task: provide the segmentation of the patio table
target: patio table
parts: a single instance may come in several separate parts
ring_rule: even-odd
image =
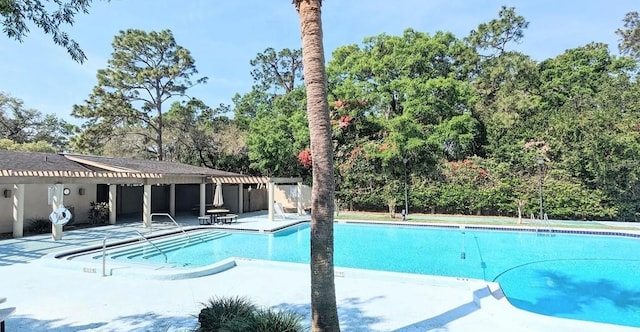
[[[209,209],[206,211],[208,216],[210,216],[212,224],[217,222],[217,217],[226,215],[226,214],[230,212],[228,209],[224,209],[218,208],[216,209]]]

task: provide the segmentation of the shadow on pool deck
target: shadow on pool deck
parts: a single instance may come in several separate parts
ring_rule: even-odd
[[[52,239],[51,234],[36,235],[12,239],[8,239],[0,241],[0,266],[4,266],[13,264],[24,263],[40,258],[48,253],[98,244],[106,237],[113,240],[129,238],[136,235],[135,228],[142,228],[131,225],[112,225],[92,228],[87,228],[65,232],[62,239],[57,241]]]
[[[476,299],[435,316],[408,326],[395,330],[395,332],[421,331],[431,329],[438,327],[443,327],[450,323],[455,321],[479,310],[480,307],[477,301],[491,295],[487,287],[483,287],[473,292],[474,299]]]
[[[84,324],[62,323],[56,319],[48,320],[34,319],[22,316],[12,317],[9,331],[42,331],[53,332],[92,331],[103,331],[107,326],[109,331],[114,331],[119,330],[132,332],[155,331],[194,331],[197,327],[197,320],[192,316],[165,316],[150,312],[126,316],[121,316],[109,321]]]
[[[367,315],[362,309],[363,306],[368,303],[383,299],[383,296],[376,296],[369,299],[364,299],[352,297],[338,301],[338,312],[340,319],[340,323],[342,331],[366,332],[375,330],[372,326],[381,322],[383,318],[374,316]],[[310,325],[310,317],[307,317],[311,311],[311,304],[296,304],[282,303],[272,307],[273,309],[291,311],[296,312],[306,318],[305,324]]]

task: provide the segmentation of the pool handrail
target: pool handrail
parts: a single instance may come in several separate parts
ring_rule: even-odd
[[[103,240],[102,253],[102,275],[103,277],[107,276],[106,273],[106,241],[108,236],[105,236]]]
[[[136,234],[137,232],[141,238],[150,244],[159,252],[163,255],[165,259],[165,263],[169,262],[168,261],[168,258],[166,254],[158,247],[141,233],[137,230],[135,230]]]
[[[169,218],[181,231],[187,238],[188,236],[189,241],[191,241],[191,238],[189,234],[185,232],[185,231],[180,224],[178,224],[175,220],[170,214],[166,213],[153,213],[152,212],[151,217],[153,220],[153,216],[164,216]]]
[[[544,223],[548,229],[549,232],[553,232],[552,224],[551,223],[548,217],[547,213],[544,213],[543,217],[544,221]]]
[[[540,219],[536,218],[535,214],[531,213],[531,223],[532,225],[536,225],[536,231],[540,231],[540,228],[542,228],[546,231],[553,234],[553,230],[552,225],[546,213],[543,214],[542,219]]]

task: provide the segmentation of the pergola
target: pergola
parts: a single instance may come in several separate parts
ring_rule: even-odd
[[[268,190],[268,201],[270,202],[268,205],[268,220],[273,222],[274,214],[274,199],[275,185],[282,184],[297,184],[297,195],[296,208],[298,214],[302,214],[304,210],[300,198],[302,195],[302,178],[259,177],[253,176],[241,176],[212,176],[212,183],[231,184],[238,184],[241,186],[245,184],[263,184],[267,186]],[[243,198],[243,191],[239,189],[239,201],[242,206]],[[200,194],[201,200],[200,204],[201,208],[200,214],[202,215],[204,211],[202,207],[204,203],[202,200],[204,195]]]

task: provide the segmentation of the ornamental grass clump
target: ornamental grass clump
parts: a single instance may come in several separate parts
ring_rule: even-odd
[[[30,219],[26,228],[25,229],[26,232],[30,234],[40,234],[51,233],[52,227],[51,221],[46,218],[33,218],[35,219]]]
[[[302,316],[294,312],[281,311],[277,311],[270,309],[261,309],[257,307],[246,298],[242,297],[232,297],[228,298],[220,297],[214,297],[207,302],[198,316],[199,327],[195,330],[198,332],[216,332],[220,331],[229,332],[292,332],[305,331],[302,325]]]
[[[269,309],[265,309],[257,311],[254,316],[251,327],[251,331],[272,332],[296,332],[305,330],[302,326],[302,316],[297,313],[289,311],[280,311]]]
[[[229,331],[239,331],[249,326],[245,326],[251,319],[254,312],[258,309],[247,298],[239,297],[226,298],[218,297],[214,297],[207,303],[198,316],[200,327],[196,330],[200,332]]]

